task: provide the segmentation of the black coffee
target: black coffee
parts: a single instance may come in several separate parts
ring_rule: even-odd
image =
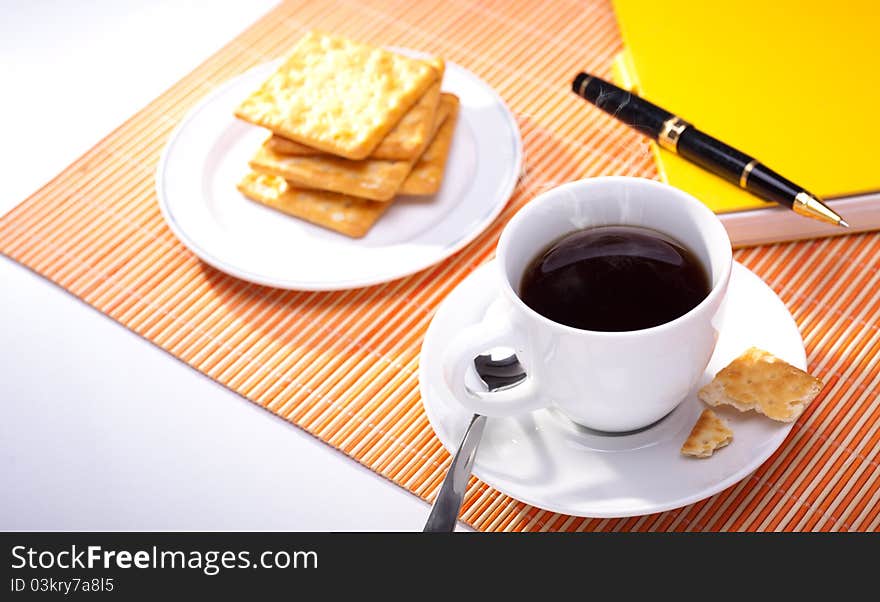
[[[581,329],[599,331],[627,331],[648,328],[668,322],[688,312],[707,296],[710,290],[709,279],[703,266],[693,253],[678,241],[662,233],[645,228],[624,226],[605,226],[576,231],[561,238],[532,260],[524,273],[520,287],[520,297],[531,308],[555,322]]]

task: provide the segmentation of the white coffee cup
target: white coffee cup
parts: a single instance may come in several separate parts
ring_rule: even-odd
[[[599,177],[572,182],[545,192],[523,207],[506,226],[497,245],[495,265],[499,297],[483,321],[458,334],[444,355],[444,376],[457,399],[473,412],[489,416],[507,416],[553,406],[580,425],[603,431],[620,432],[646,427],[672,411],[697,384],[713,352],[720,327],[721,311],[731,271],[732,255],[730,242],[722,223],[706,206],[685,192],[655,181],[630,177]],[[521,279],[528,263],[557,239],[575,230],[608,225],[642,226],[670,235],[691,250],[708,270],[712,290],[696,307],[674,320],[652,328],[620,332],[587,331],[556,323],[528,307],[517,295]],[[495,347],[513,347],[528,376],[514,388],[490,393],[465,386],[467,373],[473,370],[473,358]]]

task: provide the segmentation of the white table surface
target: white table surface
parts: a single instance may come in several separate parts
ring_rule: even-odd
[[[52,284],[5,257],[0,261],[0,530],[420,530],[428,511],[428,505],[327,445],[208,379]],[[0,0],[0,166],[0,214],[5,213],[275,4],[272,0],[182,2],[177,0]]]

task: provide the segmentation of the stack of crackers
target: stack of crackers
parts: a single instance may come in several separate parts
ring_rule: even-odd
[[[417,59],[334,36],[312,32],[303,38],[275,72],[235,110],[235,116],[272,132],[249,162],[251,170],[237,186],[246,197],[302,219],[352,237],[363,237],[398,195],[432,195],[439,190],[457,119],[459,98],[440,89],[445,65],[441,58]]]

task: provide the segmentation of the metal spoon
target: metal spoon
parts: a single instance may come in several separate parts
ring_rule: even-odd
[[[474,414],[448,470],[423,531],[428,532],[453,532],[455,527],[475,457],[485,425],[486,417],[478,414]],[[477,373],[490,391],[496,391],[515,386],[527,376],[514,352],[494,360],[492,353],[480,355],[473,360]]]

